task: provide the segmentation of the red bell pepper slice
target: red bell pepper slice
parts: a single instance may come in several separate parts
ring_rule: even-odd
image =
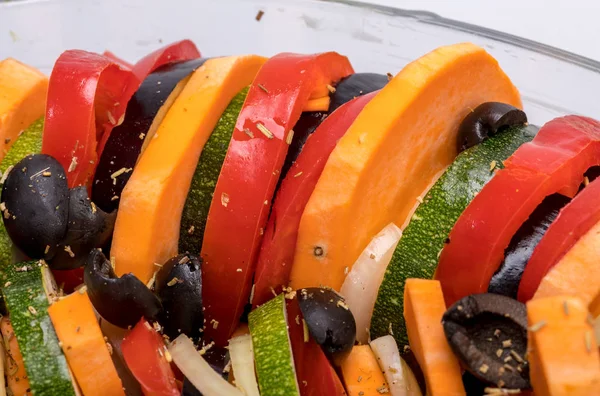
[[[181,392],[177,384],[174,373],[168,360],[165,355],[166,349],[163,339],[153,327],[146,321],[143,318],[122,341],[121,348],[125,361],[132,374],[140,384],[145,396],[179,396]]]
[[[347,58],[333,52],[314,55],[302,55],[285,53],[274,56],[264,64],[253,82],[237,121],[216,187],[207,222],[203,243],[202,256],[204,260],[203,271],[206,326],[205,335],[223,347],[234,330],[248,299],[258,251],[273,195],[289,146],[290,131],[298,120],[305,105],[312,99],[328,96],[327,86],[354,72]]]
[[[524,270],[518,290],[518,299],[523,302],[530,300],[534,295],[544,276],[552,269],[580,238],[590,230],[594,225],[600,221],[600,179],[596,179],[575,196],[573,200],[562,209],[554,222],[550,225],[545,234],[535,248],[533,253]]]
[[[274,201],[262,243],[256,269],[253,302],[254,306],[262,304],[272,298],[272,289],[277,289],[288,284],[293,261],[299,225],[303,211],[312,193],[330,155],[339,140],[344,134],[367,103],[379,92],[376,91],[352,100],[335,111],[327,118],[323,122],[307,140],[297,159],[290,169],[282,183]]]
[[[73,292],[77,286],[84,284],[84,272],[83,274],[84,267],[68,270],[52,270],[53,275],[56,283],[64,292],[64,293],[69,294]]]
[[[600,122],[585,117],[568,116],[552,120],[542,127],[532,142],[522,145],[505,163],[505,168],[498,171],[473,200],[457,221],[449,236],[449,242],[442,251],[435,276],[441,282],[447,306],[465,296],[486,291],[491,278],[502,262],[504,252],[512,237],[523,223],[546,196],[558,192],[572,198],[577,192],[585,171],[592,166],[600,164]]]
[[[69,187],[87,184],[93,174],[99,156],[112,128],[119,123],[125,111],[127,103],[145,76],[153,70],[166,63],[196,58],[200,55],[191,42],[186,40],[162,48],[143,58],[130,70],[124,67],[120,59],[117,63],[102,55],[79,50],[65,51],[58,59],[50,76],[42,152],[56,158],[67,171],[67,175]]]
[[[307,342],[304,341],[304,327],[302,321],[302,315],[296,298],[286,301],[289,334],[295,366],[298,383],[301,396],[317,396],[324,395],[337,396],[346,395],[344,388],[338,376],[321,348],[310,336]]]
[[[130,63],[119,57],[110,51],[106,50],[107,51],[104,51],[102,55],[106,57],[123,68],[126,69],[132,69],[134,65]]]

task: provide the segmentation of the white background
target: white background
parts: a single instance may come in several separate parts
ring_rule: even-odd
[[[563,49],[600,61],[600,0],[445,0],[362,0],[365,2],[415,10],[424,10],[434,12],[444,17],[478,25],[509,33]]]

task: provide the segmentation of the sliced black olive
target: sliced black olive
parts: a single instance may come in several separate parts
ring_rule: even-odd
[[[498,102],[486,102],[477,107],[464,118],[459,127],[457,138],[457,150],[459,153],[480,143],[488,137],[493,135],[504,128],[516,125],[522,125],[527,123],[527,116],[523,111],[511,105]]]
[[[157,320],[162,309],[160,301],[147,286],[131,273],[117,277],[110,263],[100,249],[93,249],[88,256],[87,262],[84,272],[84,280],[90,300],[98,313],[107,321],[118,327],[125,328],[135,325],[141,317],[151,320]]]
[[[53,257],[58,245],[65,235],[67,227],[68,215],[69,193],[67,182],[64,170],[60,163],[50,156],[42,154],[36,154],[27,156],[17,163],[7,176],[2,191],[1,207],[4,223],[8,234],[15,245],[28,256],[33,259],[49,259]]]
[[[226,368],[230,362],[230,358],[228,350],[224,347],[220,347],[213,344],[212,347],[208,348],[205,347],[206,351],[203,356],[205,360],[213,369],[216,372],[224,378],[227,379],[229,375],[229,372]]]
[[[284,178],[292,164],[298,157],[308,138],[326,118],[331,113],[344,104],[355,98],[383,88],[388,83],[388,77],[384,75],[372,73],[355,73],[339,81],[335,87],[335,91],[330,94],[330,103],[328,112],[304,112],[293,128],[294,134],[292,142],[288,150],[287,156],[281,171],[281,176],[280,181]]]
[[[61,249],[59,249],[54,257],[48,264],[52,269],[61,270],[73,269],[81,267],[85,265],[88,255],[93,248],[102,247],[107,243],[111,236],[113,231],[117,213],[116,211],[108,214],[101,209],[96,207],[89,198],[86,187],[80,186],[70,190],[68,223],[67,230],[65,237],[61,244]]]
[[[182,254],[170,259],[162,268],[169,268],[167,277],[157,275],[156,284],[156,291],[162,303],[163,311],[159,320],[164,329],[164,333],[172,339],[176,338],[181,332],[196,340],[200,339],[204,325],[204,320],[202,298],[202,286],[201,263],[199,257],[189,254]]]
[[[499,387],[518,389],[530,389],[529,368],[526,360],[527,342],[527,318],[525,305],[518,301],[505,296],[488,293],[467,296],[457,302],[444,313],[442,321],[446,337],[452,349],[464,366],[475,376],[481,380]]]
[[[189,61],[164,65],[146,77],[134,95],[128,103],[123,123],[113,129],[105,146],[97,167],[92,186],[92,198],[95,203],[106,212],[111,212],[117,208],[123,188],[131,176],[131,172],[124,173],[117,178],[110,177],[120,169],[134,168],[152,126],[157,127],[183,86],[180,82],[204,63],[207,59],[196,59]]]
[[[299,306],[310,333],[313,338],[322,348],[327,355],[334,359],[340,356],[343,356],[351,350],[354,344],[356,336],[356,326],[355,319],[345,303],[343,298],[333,290],[324,288],[307,288],[301,290],[297,293]]]
[[[488,287],[488,292],[492,293],[505,295],[512,298],[516,298],[519,286],[524,269],[538,243],[545,234],[548,228],[558,215],[562,207],[569,203],[569,198],[559,194],[554,194],[545,198],[539,206],[533,211],[528,220],[523,223],[517,232],[512,238],[509,245],[505,251],[505,257],[503,262],[497,271],[493,276]]]

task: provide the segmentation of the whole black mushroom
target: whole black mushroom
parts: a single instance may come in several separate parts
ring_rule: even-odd
[[[314,340],[319,344],[327,355],[335,361],[350,352],[355,342],[356,336],[356,325],[354,317],[345,303],[343,297],[331,289],[325,288],[305,288],[298,291],[297,296],[300,309],[309,331]]]
[[[117,277],[111,264],[106,258],[100,249],[93,249],[88,256],[84,274],[84,280],[90,300],[98,313],[107,321],[118,327],[125,328],[135,325],[142,317],[152,321],[157,320],[162,309],[160,301],[149,288],[131,273]]]
[[[168,260],[162,267],[156,277],[155,290],[162,302],[163,310],[159,320],[164,329],[164,333],[172,339],[183,333],[195,340],[200,340],[204,324],[204,319],[202,299],[202,285],[201,262],[198,257],[190,254],[182,254]]]
[[[486,102],[473,109],[463,120],[460,125],[457,136],[457,150],[459,153],[480,143],[488,137],[492,136],[507,127],[518,125],[522,125],[527,123],[527,116],[523,111],[511,105],[498,102]]]
[[[64,170],[60,163],[50,156],[42,154],[27,155],[13,167],[5,177],[0,205],[6,230],[13,243],[25,254],[32,259],[51,259],[59,248],[58,246],[66,234],[68,217],[69,191]]]

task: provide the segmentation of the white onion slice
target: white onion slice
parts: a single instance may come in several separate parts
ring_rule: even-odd
[[[384,274],[402,234],[400,230],[395,224],[391,223],[374,237],[358,258],[346,278],[341,288],[340,293],[353,314],[356,322],[357,333],[356,337],[359,342],[365,344],[369,339],[369,329],[375,303]]]
[[[253,352],[252,339],[249,334],[238,336],[229,340],[229,352],[235,379],[235,386],[248,396],[260,396],[256,376],[254,364],[254,356]]]
[[[387,335],[371,341],[370,345],[375,355],[387,381],[391,396],[421,396],[422,394],[416,379],[411,369],[401,357],[395,340],[391,335]]]
[[[169,345],[168,349],[176,365],[194,386],[205,396],[244,396],[243,393],[225,380],[208,364],[196,349],[190,339],[186,335],[181,334]]]

